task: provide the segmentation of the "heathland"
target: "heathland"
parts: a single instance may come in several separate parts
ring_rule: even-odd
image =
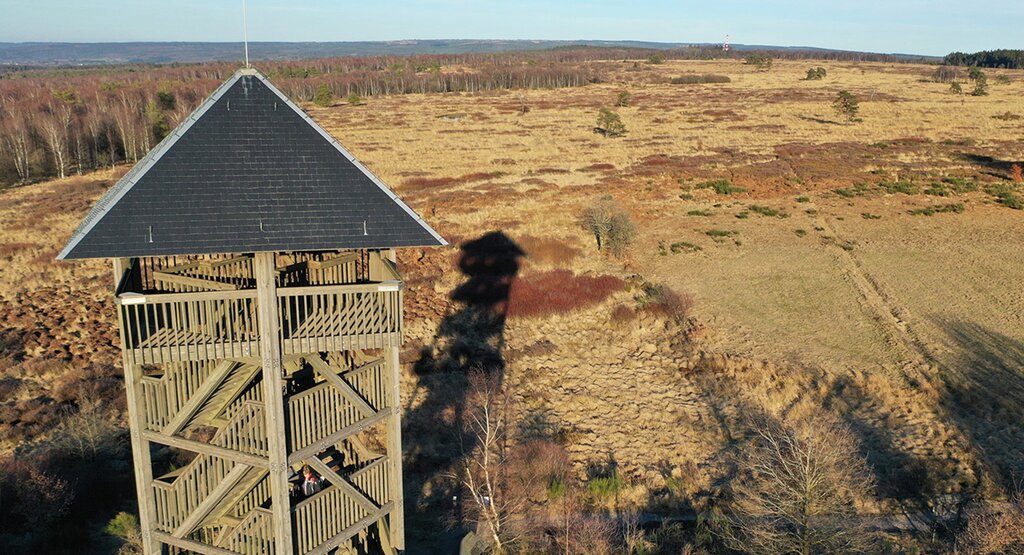
[[[876,484],[871,494],[856,501],[861,515],[939,514],[938,506],[1009,498],[1024,471],[1024,211],[1024,70],[987,69],[987,94],[975,96],[965,71],[960,94],[930,65],[855,61],[777,60],[767,68],[734,60],[574,60],[570,75],[601,76],[576,86],[324,98],[303,108],[450,240],[450,249],[401,251],[398,259],[409,283],[403,396],[412,546],[437,539],[458,489],[449,477],[460,456],[457,431],[475,369],[500,374],[517,438],[542,439],[563,451],[588,513],[633,511],[682,517],[727,505],[735,455],[752,436],[752,421],[832,418],[850,430]],[[119,425],[120,389],[109,267],[97,262],[65,264],[52,259],[91,205],[125,170],[120,167],[0,191],[0,350],[0,424],[8,452],[30,453],[48,442],[69,442],[76,426]],[[599,245],[580,217],[596,204],[625,215],[633,230],[617,257]],[[481,300],[465,293],[483,275],[508,286],[507,298]],[[596,128],[601,108],[616,112],[625,130],[621,135]],[[855,117],[839,114],[832,105],[842,90],[860,101]],[[917,532],[927,550],[942,551],[934,536],[931,519]],[[480,258],[499,258],[501,272],[481,267]],[[543,504],[562,496],[549,480]],[[125,498],[112,495],[104,510],[116,511]],[[909,530],[890,546],[918,540]],[[821,79],[806,78],[814,66],[826,69]]]

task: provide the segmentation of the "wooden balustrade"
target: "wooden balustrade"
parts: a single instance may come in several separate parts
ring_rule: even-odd
[[[296,504],[293,509],[297,553],[303,554],[326,543],[331,539],[349,529],[368,515],[367,511],[350,496],[341,491],[338,487],[329,487],[323,491]]]
[[[145,414],[144,422],[147,429],[159,432],[171,419],[191,398],[193,394],[208,377],[215,365],[212,361],[188,361],[188,362],[168,364],[164,366],[164,374],[160,377],[142,376],[142,385]]]
[[[239,404],[229,414],[229,421],[215,436],[211,444],[241,452],[261,456],[268,456],[268,443],[264,408],[262,404],[252,401],[246,401]]]
[[[351,482],[381,507],[392,500],[389,483],[390,465],[385,457],[380,457],[350,474],[349,478]]]
[[[180,525],[224,478],[234,465],[231,461],[216,456],[199,454],[170,484],[155,479],[153,486],[156,504],[156,525],[158,530],[171,532]]]
[[[246,555],[261,555],[274,553],[274,544],[272,524],[273,520],[273,514],[269,509],[255,508],[247,513],[238,525],[228,533],[225,539],[220,542],[220,547],[238,553]]]
[[[354,425],[364,418],[357,408],[333,385],[325,381],[307,390],[289,397],[286,404],[289,445],[289,451],[294,452],[315,444],[346,428]],[[383,361],[379,360],[342,375],[345,380],[377,411],[387,408],[386,380]]]
[[[280,330],[283,352],[287,354],[391,347],[401,345],[402,315],[402,294],[400,282],[392,283],[284,288],[278,290]]]
[[[256,292],[252,290],[141,295],[132,293],[122,294],[118,299],[121,334],[128,364],[143,364],[231,358],[252,357],[258,354],[258,333],[256,313]],[[402,339],[402,292],[400,282],[386,282],[377,284],[298,287],[278,289],[280,338],[283,354],[295,354],[399,346]]]
[[[253,356],[258,350],[258,338],[255,291],[234,291],[168,294],[138,296],[122,295],[118,299],[121,334],[128,363],[140,364]]]

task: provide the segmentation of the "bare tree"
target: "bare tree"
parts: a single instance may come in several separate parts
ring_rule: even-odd
[[[12,109],[0,124],[0,148],[8,152],[21,182],[27,182],[31,176],[31,161],[34,148],[34,114],[28,112],[15,115],[12,105]]]
[[[615,257],[621,257],[632,242],[636,234],[635,225],[627,212],[609,196],[603,196],[584,209],[580,216],[579,222],[582,227],[593,234],[597,243],[598,251],[607,248]]]
[[[967,525],[956,540],[956,553],[962,555],[986,555],[995,554],[1020,555],[1024,554],[1024,486],[1024,482],[1015,488],[1016,492],[1008,503],[997,506],[990,504],[977,504],[967,510]]]
[[[520,538],[513,530],[512,519],[522,510],[522,499],[508,493],[508,417],[510,396],[498,377],[480,372],[474,372],[470,377],[470,384],[464,416],[462,441],[464,454],[461,468],[457,477],[468,494],[465,511],[466,520],[476,525],[478,535],[486,535],[494,553],[503,553]]]
[[[788,554],[801,555],[862,552],[870,548],[869,536],[855,524],[855,501],[869,497],[873,489],[873,480],[852,433],[846,426],[821,414],[787,426],[765,417],[754,422],[754,438],[738,458],[741,475],[732,486],[733,500],[720,531],[727,544],[739,551],[755,554]]]

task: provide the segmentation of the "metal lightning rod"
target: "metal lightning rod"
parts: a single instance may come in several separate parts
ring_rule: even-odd
[[[248,47],[247,26],[246,0],[242,0],[243,14],[243,32],[244,42],[245,60],[245,64],[246,68],[250,68]]]

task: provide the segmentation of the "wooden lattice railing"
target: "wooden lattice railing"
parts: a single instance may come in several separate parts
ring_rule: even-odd
[[[307,390],[289,397],[286,404],[289,445],[289,452],[299,451],[324,440],[337,433],[358,423],[365,418],[359,411],[336,387],[325,381]],[[379,360],[342,375],[342,379],[348,382],[366,401],[376,411],[388,408],[387,378],[383,361]]]
[[[363,529],[371,522],[386,514],[390,507],[391,497],[387,486],[389,467],[387,459],[382,457],[343,477],[362,491],[378,506],[378,510],[372,511],[341,489],[333,485],[316,495],[300,502],[293,507],[295,536],[297,540],[297,553],[305,554],[317,549],[322,550],[326,547],[334,546]]]
[[[256,290],[141,295],[129,293],[118,298],[121,334],[127,360],[131,364],[144,364],[259,356]],[[372,284],[283,288],[278,290],[280,338],[283,354],[295,354],[399,346],[402,338],[402,291],[399,282]]]

